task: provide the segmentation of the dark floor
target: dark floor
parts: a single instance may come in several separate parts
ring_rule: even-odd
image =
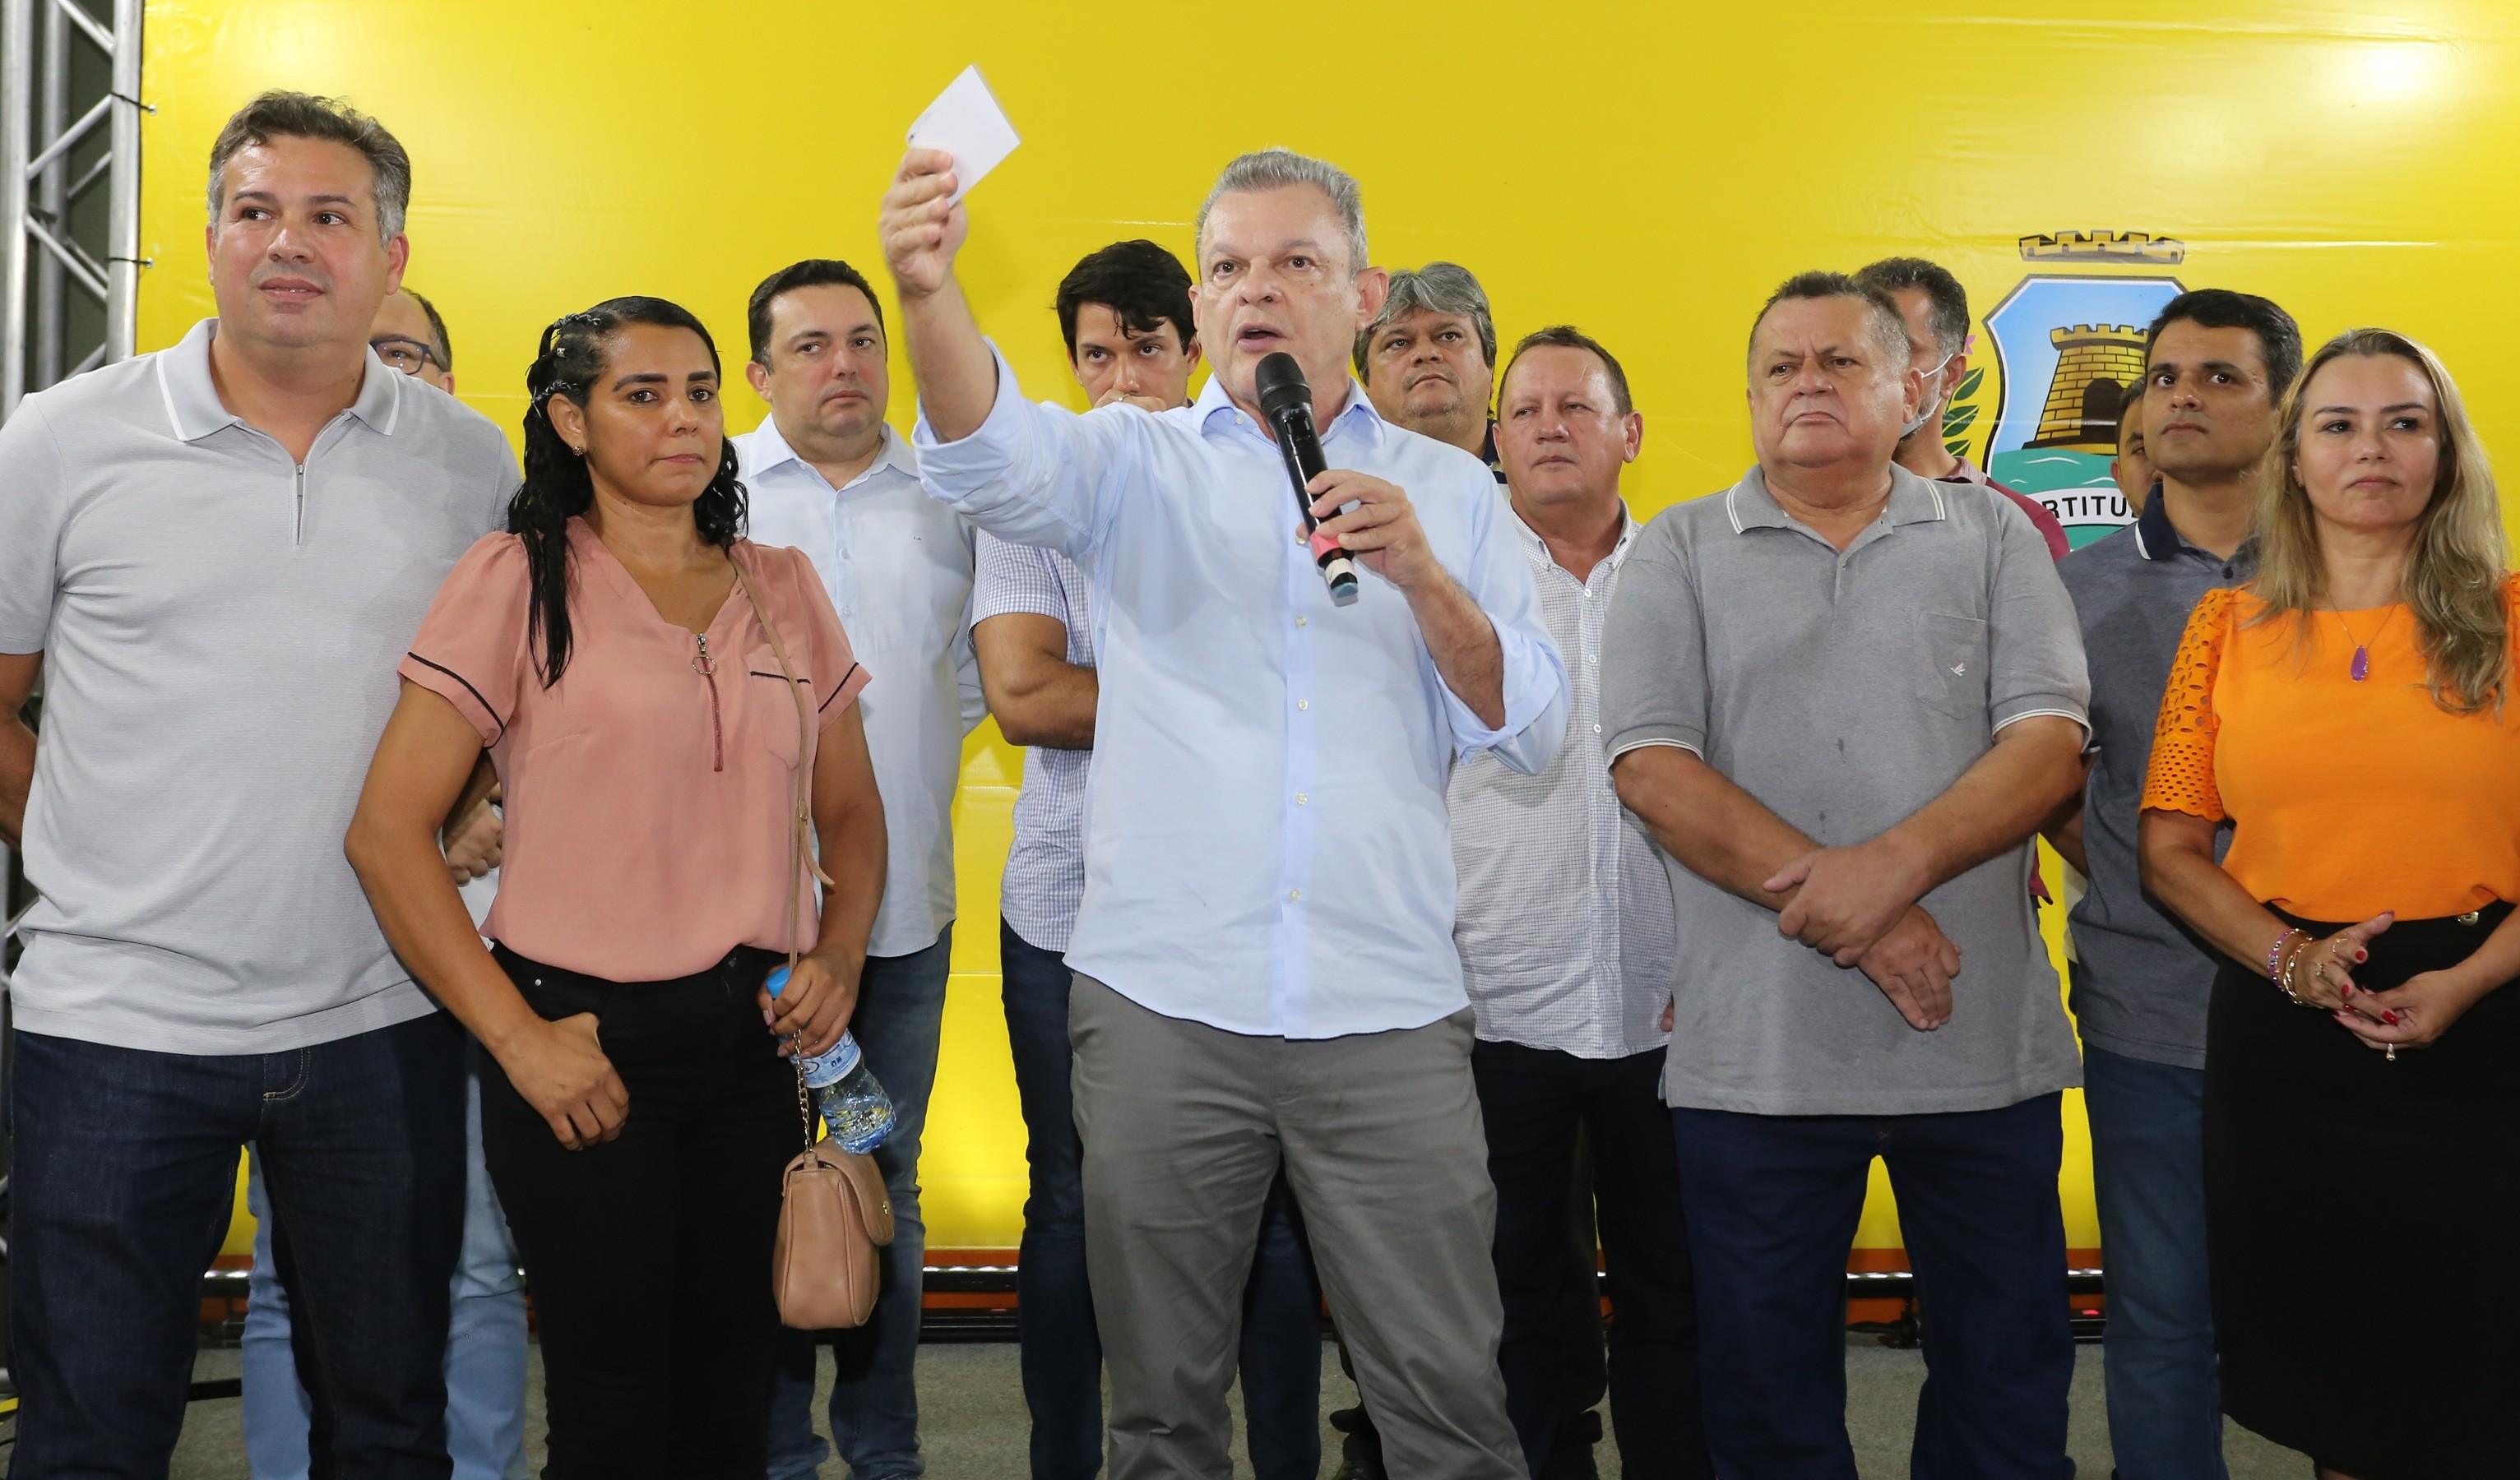
[[[1017,1383],[1016,1349],[1011,1344],[945,1344],[922,1347],[919,1364],[924,1448],[930,1474],[942,1480],[1025,1480],[1026,1421]],[[1918,1351],[1885,1349],[1869,1338],[1849,1338],[1849,1424],[1862,1473],[1869,1480],[1905,1477],[1914,1397],[1924,1371]],[[236,1399],[195,1403],[170,1473],[172,1480],[248,1480]],[[2110,1471],[2097,1347],[2079,1348],[2070,1450],[2085,1480],[2105,1480]],[[2226,1447],[2232,1480],[2306,1480],[2308,1461],[2233,1427]],[[1339,1371],[1333,1348],[1325,1347],[1324,1411],[1353,1402],[1353,1388]],[[197,1374],[204,1378],[236,1375],[238,1355],[233,1349],[202,1352]],[[539,1353],[527,1437],[529,1461],[540,1462]],[[1603,1480],[1619,1476],[1615,1446],[1605,1443],[1599,1453]],[[1326,1475],[1335,1470],[1336,1435],[1325,1431]],[[844,1468],[834,1460],[821,1474],[838,1480]],[[1249,1475],[1238,1453],[1237,1476]]]

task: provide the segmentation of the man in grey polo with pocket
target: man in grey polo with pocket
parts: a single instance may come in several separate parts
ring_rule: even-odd
[[[1934,1369],[1918,1407],[1912,1474],[2065,1480],[2067,1397],[2073,1367],[2059,1192],[2060,1092],[2080,1079],[2075,1047],[2027,895],[2034,830],[2080,786],[2089,687],[2075,612],[2037,530],[2009,502],[1956,496],[1892,461],[1923,391],[1897,304],[1838,273],[1805,273],[1780,287],[1751,330],[1748,396],[1759,465],[1728,492],[1667,510],[1631,548],[1604,641],[1601,721],[1618,794],[1663,844],[1679,914],[1674,1017],[1665,1077],[1698,1285],[1706,1432],[1718,1473],[1838,1480],[1856,1472],[1844,1424],[1843,1275],[1874,1155],[1887,1161],[1931,1334]]]

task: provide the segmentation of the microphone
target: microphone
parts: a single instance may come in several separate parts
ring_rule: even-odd
[[[1255,389],[1264,418],[1273,426],[1314,556],[1335,605],[1348,606],[1358,600],[1359,583],[1354,557],[1331,536],[1319,534],[1308,483],[1328,469],[1313,418],[1311,389],[1302,370],[1292,355],[1281,350],[1262,358],[1255,371]]]

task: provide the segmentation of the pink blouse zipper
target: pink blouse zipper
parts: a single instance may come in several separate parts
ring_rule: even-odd
[[[698,651],[692,661],[693,667],[704,677],[709,691],[713,736],[713,771],[723,772],[723,733],[718,692],[714,682],[714,664],[707,651],[706,635],[695,634]]]

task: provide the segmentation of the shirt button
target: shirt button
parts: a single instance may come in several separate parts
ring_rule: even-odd
[[[1597,654],[1587,652],[1586,656],[1588,663],[1593,663],[1598,664],[1598,659]]]
[[[1299,711],[1308,710],[1310,702],[1306,699],[1298,699],[1297,704]]]
[[[1308,618],[1301,615],[1295,617],[1295,625],[1302,627],[1308,626]]]
[[[1601,733],[1601,724],[1596,723],[1592,725],[1593,733],[1598,734]]]
[[[1308,805],[1309,798],[1307,793],[1298,792],[1295,798],[1298,805]]]
[[[839,609],[839,614],[844,617],[853,615],[853,606],[844,606]]]
[[[1289,902],[1300,902],[1302,896],[1301,895],[1300,889],[1290,889],[1288,895]]]

